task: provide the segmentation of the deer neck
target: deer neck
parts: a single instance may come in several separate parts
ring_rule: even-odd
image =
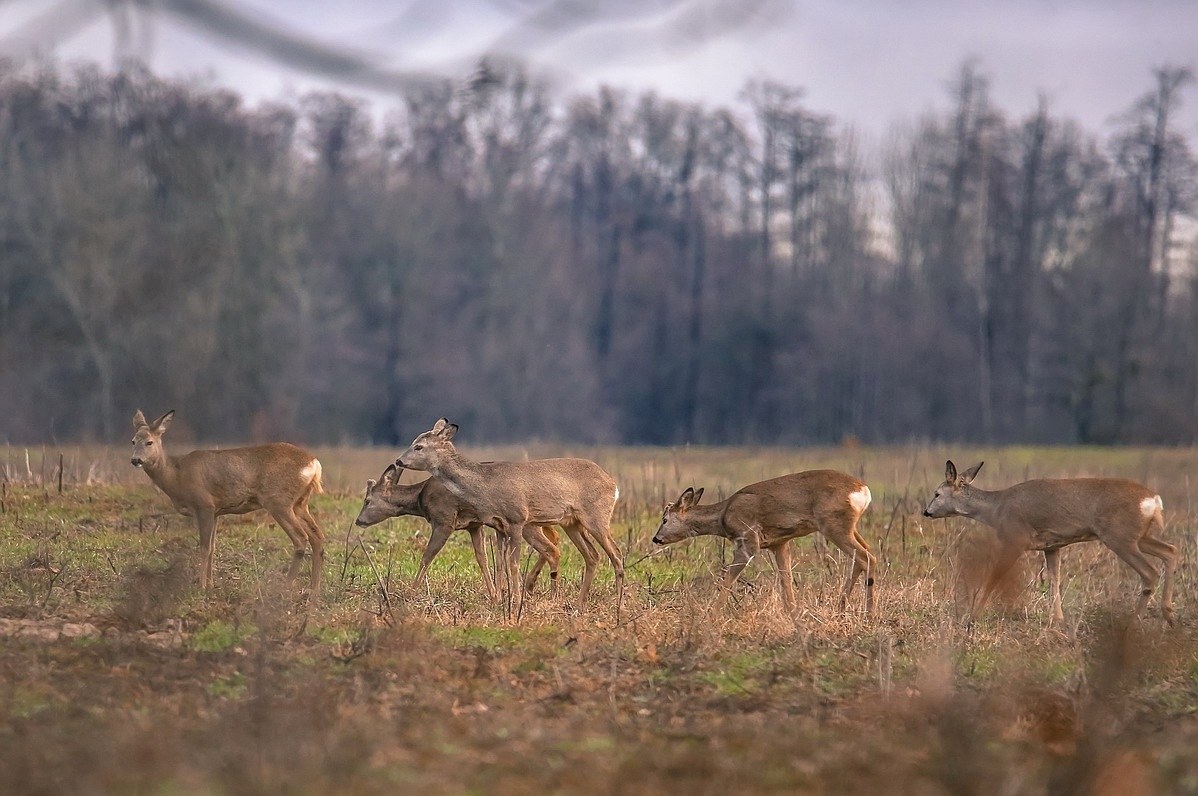
[[[988,491],[970,487],[964,492],[958,513],[962,516],[968,517],[992,526],[996,524],[1004,493],[1003,491]]]
[[[386,503],[399,515],[413,515],[422,516],[424,509],[423,489],[424,483],[419,484],[395,486],[386,496]]]
[[[164,452],[162,456],[152,461],[143,463],[142,468],[156,486],[169,496],[174,494],[179,475],[179,468],[176,458],[168,455]]]
[[[721,503],[691,506],[686,512],[685,521],[693,536],[710,535],[717,535],[729,537],[733,535],[724,525],[722,521],[725,503]]]
[[[484,491],[486,486],[486,479],[479,464],[458,453],[455,448],[450,447],[440,463],[429,469],[430,476],[440,479],[447,489],[458,497],[468,500]]]

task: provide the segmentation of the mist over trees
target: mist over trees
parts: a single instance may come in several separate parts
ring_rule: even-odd
[[[469,82],[419,86],[387,110],[338,94],[312,94],[293,105],[246,106],[235,93],[128,70],[0,65],[0,437],[10,442],[124,440],[132,411],[177,409],[181,436],[220,441],[278,439],[399,445],[443,414],[469,429],[473,442],[536,439],[664,444],[890,442],[924,438],[997,442],[1193,443],[1198,436],[1198,254],[1193,243],[1198,170],[1191,144],[1170,116],[1194,84],[1189,71],[1166,66],[1145,77],[1144,94],[1120,110],[1105,137],[1055,115],[1046,100],[1028,117],[1013,117],[992,103],[984,68],[969,62],[952,78],[943,109],[895,132],[879,159],[867,158],[851,131],[805,104],[799,87],[750,81],[737,109],[712,108],[610,89],[563,98],[517,67],[482,63]]]

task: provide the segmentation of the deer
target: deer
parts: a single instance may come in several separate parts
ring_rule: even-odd
[[[1147,487],[1129,480],[1108,478],[1041,479],[1025,481],[1000,490],[986,491],[972,485],[984,461],[959,474],[952,460],[946,461],[945,478],[924,510],[924,516],[937,519],[963,515],[996,529],[1002,551],[982,593],[982,602],[1024,551],[1043,551],[1051,601],[1050,624],[1064,621],[1060,590],[1060,549],[1071,544],[1098,540],[1139,575],[1142,587],[1134,613],[1141,618],[1157,583],[1159,573],[1147,556],[1155,557],[1164,563],[1164,582],[1161,598],[1161,611],[1168,624],[1174,624],[1173,584],[1177,561],[1177,547],[1153,536],[1154,530],[1164,532],[1163,501],[1159,495]]]
[[[613,477],[593,461],[579,458],[560,458],[519,461],[477,462],[459,453],[451,441],[460,427],[441,417],[429,430],[418,435],[395,463],[397,467],[427,471],[450,491],[474,507],[480,521],[496,530],[499,543],[499,570],[510,602],[515,602],[513,585],[518,582],[518,565],[524,528],[529,525],[559,524],[584,557],[584,573],[578,601],[578,611],[585,610],[599,557],[592,540],[605,551],[615,572],[618,616],[622,604],[624,573],[623,558],[610,533],[610,522],[619,491]]]
[[[199,535],[200,567],[199,580],[201,589],[208,590],[212,586],[216,520],[219,516],[265,509],[290,538],[294,550],[287,577],[296,580],[307,550],[311,548],[311,570],[309,586],[312,606],[317,601],[324,555],[324,535],[307,508],[310,495],[322,493],[322,463],[308,451],[286,442],[219,450],[196,450],[181,456],[168,455],[161,441],[176,412],[172,409],[148,424],[140,409],[134,414],[131,464],[143,470],[179,513],[194,519]]]
[[[432,530],[413,584],[418,590],[423,586],[431,563],[455,530],[466,530],[469,534],[486,593],[493,601],[497,596],[483,545],[483,524],[474,508],[462,500],[437,479],[429,478],[419,483],[404,485],[399,483],[404,470],[390,463],[378,479],[367,479],[363,505],[354,523],[362,529],[397,516],[417,516],[429,521]],[[539,526],[531,525],[524,528],[524,538],[539,554],[538,560],[525,580],[525,591],[531,592],[542,568],[548,563],[551,583],[551,595],[556,595],[560,557],[559,538],[553,524]]]
[[[698,536],[711,535],[731,540],[734,545],[733,561],[724,571],[724,588],[730,588],[762,548],[769,550],[774,558],[776,577],[785,609],[793,613],[796,603],[792,578],[790,540],[818,532],[851,557],[853,565],[839,597],[839,610],[844,611],[860,574],[865,574],[866,617],[872,616],[874,609],[874,570],[876,558],[857,529],[858,521],[873,499],[867,484],[850,475],[832,470],[812,470],[780,476],[743,487],[723,501],[709,504],[699,504],[705,489],[686,488],[675,502],[666,505],[659,528],[651,542],[663,546]]]

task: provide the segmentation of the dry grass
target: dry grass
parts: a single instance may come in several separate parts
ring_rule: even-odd
[[[58,451],[9,452],[0,486],[0,780],[16,793],[678,792],[1098,793],[1198,792],[1198,621],[1191,569],[1198,523],[1189,479],[1198,453],[1186,450],[1010,449],[950,452],[959,464],[987,459],[979,487],[1048,475],[1120,475],[1148,482],[1165,498],[1168,539],[1184,548],[1178,586],[1179,626],[1128,617],[1137,579],[1094,543],[1064,553],[1064,626],[1049,628],[1039,560],[1027,555],[1001,599],[970,621],[976,570],[993,535],[968,521],[926,522],[918,511],[941,477],[946,451],[912,447],[889,449],[528,449],[527,455],[590,455],[613,471],[623,490],[615,528],[630,568],[624,613],[616,620],[610,571],[601,570],[592,609],[581,617],[570,610],[579,575],[577,553],[565,549],[561,595],[530,597],[516,623],[482,598],[465,536],[449,543],[419,594],[409,586],[427,532],[417,520],[392,521],[365,532],[373,569],[349,529],[364,478],[378,476],[390,451],[320,450],[330,492],[313,503],[329,538],[325,601],[308,624],[295,588],[281,577],[289,555],[285,536],[258,516],[222,519],[213,593],[200,595],[191,576],[192,527],[124,461],[124,449],[63,452],[64,492],[57,492]],[[794,575],[801,608],[794,618],[783,612],[768,564],[753,562],[747,583],[727,592],[716,586],[719,567],[731,552],[710,537],[655,552],[650,544],[662,504],[688,485],[705,486],[713,499],[753,480],[812,467],[836,467],[866,478],[875,496],[862,530],[879,556],[877,618],[831,610],[849,562],[814,538],[798,542]],[[485,457],[521,457],[525,450],[474,450]]]

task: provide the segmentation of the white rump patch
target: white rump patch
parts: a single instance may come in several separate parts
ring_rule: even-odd
[[[615,491],[615,500],[618,501],[620,496],[620,491],[618,486],[617,484]]]
[[[300,475],[306,482],[310,482],[318,478],[322,472],[322,466],[318,459],[313,459],[307,466],[300,471]]]
[[[1143,516],[1147,517],[1151,517],[1159,510],[1163,510],[1163,502],[1160,496],[1156,496],[1144,498],[1140,503],[1140,510]]]
[[[860,489],[854,492],[849,495],[849,501],[854,510],[861,514],[872,502],[872,496],[868,486],[863,485]]]

